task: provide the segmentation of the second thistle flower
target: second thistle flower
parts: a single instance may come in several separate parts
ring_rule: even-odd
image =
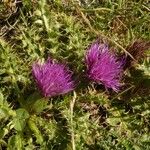
[[[105,87],[106,88],[110,88],[117,92],[120,90],[121,84],[120,82],[123,69],[124,61],[118,60],[118,58],[111,52],[109,50],[108,46],[105,44],[101,44],[97,41],[91,45],[86,54],[86,58],[87,72],[89,78],[99,84],[103,84]]]
[[[71,78],[72,76],[72,74],[70,70],[63,65],[55,62],[49,58],[46,62],[42,64],[43,63],[38,63],[38,62],[33,64],[32,68],[32,72],[33,76],[34,77],[38,87],[40,90],[43,96],[48,97],[56,96],[59,95],[67,93],[70,91],[74,89],[74,83]]]

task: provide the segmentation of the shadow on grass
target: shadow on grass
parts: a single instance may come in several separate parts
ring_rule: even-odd
[[[129,83],[126,83],[134,86],[134,88],[133,88],[121,95],[120,99],[115,99],[112,101],[111,102],[111,106],[114,108],[113,111],[117,111],[121,112],[120,117],[128,124],[128,128],[132,131],[138,130],[137,131],[142,134],[145,130],[149,129],[150,125],[149,121],[148,120],[150,119],[149,115],[150,105],[150,80],[149,76],[144,75],[144,72],[140,70],[135,70],[133,67],[130,72],[130,74],[132,75],[125,80]]]
[[[70,139],[71,139],[69,131],[68,130],[66,117],[65,119],[61,113],[61,111],[55,108],[51,110],[51,115],[52,113],[53,117],[57,123],[57,127],[55,139],[54,137],[52,140],[48,141],[47,146],[48,148],[58,150],[66,150],[68,146],[70,143]]]

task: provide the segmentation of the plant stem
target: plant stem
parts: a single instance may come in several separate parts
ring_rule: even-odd
[[[75,145],[75,138],[74,131],[73,118],[73,112],[74,106],[76,99],[76,94],[74,91],[74,95],[73,99],[70,104],[70,108],[71,118],[70,122],[71,120],[71,135],[72,145],[72,149],[75,150],[76,150]]]

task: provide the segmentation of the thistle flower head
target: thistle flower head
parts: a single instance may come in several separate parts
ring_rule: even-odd
[[[37,62],[32,65],[32,71],[33,77],[34,77],[38,87],[43,95],[43,96],[48,97],[56,96],[59,95],[64,94],[74,89],[74,83],[71,79],[72,74],[69,70],[69,69],[64,66],[64,65],[57,63],[53,61],[49,58],[46,62],[42,64]]]
[[[114,54],[110,52],[108,46],[105,44],[101,44],[97,41],[98,42],[93,43],[89,49],[88,50],[86,55],[87,73],[89,78],[99,84],[103,84],[106,88],[110,88],[117,92],[119,91],[121,85],[120,82],[122,72],[123,68],[123,64],[124,60],[118,60],[118,59]]]

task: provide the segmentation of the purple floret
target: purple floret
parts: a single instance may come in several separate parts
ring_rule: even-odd
[[[110,88],[117,92],[118,92],[121,86],[120,80],[122,75],[123,67],[124,62],[118,59],[114,54],[110,52],[108,46],[105,44],[99,44],[98,40],[97,42],[93,43],[89,49],[88,50],[86,55],[87,73],[89,78],[99,84],[103,84],[105,87],[106,88]]]
[[[32,65],[32,71],[33,77],[34,77],[38,87],[43,95],[43,96],[48,97],[50,97],[64,94],[69,92],[74,89],[74,83],[71,78],[72,76],[72,74],[70,70],[63,65],[55,62],[53,61],[49,58],[46,62],[42,64],[37,62]]]

